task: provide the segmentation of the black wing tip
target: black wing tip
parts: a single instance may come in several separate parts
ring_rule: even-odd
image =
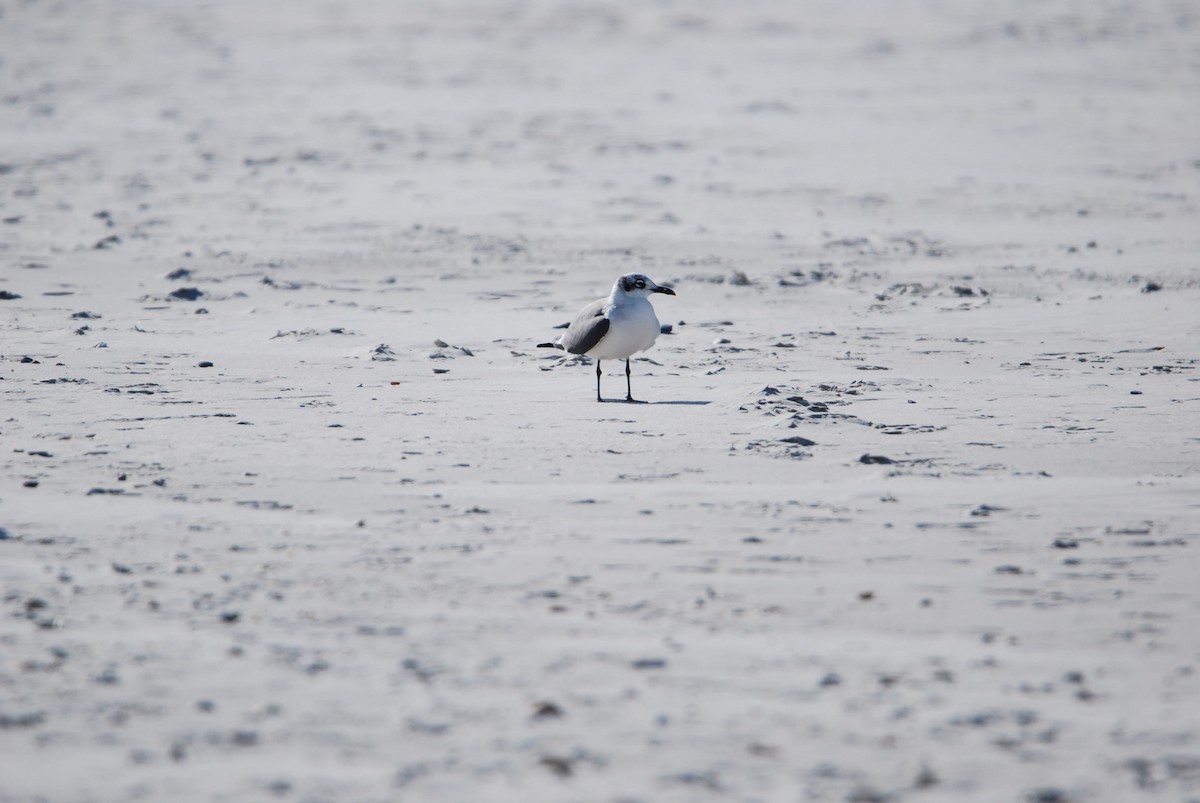
[[[547,342],[543,343],[540,343],[536,346],[539,348],[553,348],[562,349],[561,344],[554,342]]]

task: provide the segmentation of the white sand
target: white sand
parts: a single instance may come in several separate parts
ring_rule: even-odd
[[[570,3],[180,3],[43,1],[0,5],[0,292],[0,422],[4,458],[0,502],[0,801],[1063,801],[1200,800],[1200,100],[1200,14],[1193,3]],[[639,405],[595,404],[592,365],[532,347],[632,269],[677,288],[654,304],[675,330],[633,367]],[[624,379],[610,363],[605,396],[623,397]]]

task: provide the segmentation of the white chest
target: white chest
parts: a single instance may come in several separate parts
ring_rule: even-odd
[[[649,348],[653,345],[660,331],[660,325],[650,302],[640,298],[612,307],[607,316],[610,322],[609,331],[597,346],[588,352],[594,359],[622,359]]]

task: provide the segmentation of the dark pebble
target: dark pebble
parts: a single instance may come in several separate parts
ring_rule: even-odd
[[[209,368],[214,367],[214,363],[210,361],[201,361],[198,365],[198,367],[203,368]]]
[[[232,610],[221,612],[220,618],[223,622],[230,623],[237,622],[240,618],[240,612]]]
[[[532,719],[544,719],[559,718],[563,716],[563,711],[558,705],[552,702],[542,701],[535,704]]]
[[[193,301],[197,300],[205,294],[197,288],[189,287],[182,287],[173,291],[168,295],[172,298],[189,301]]]
[[[806,438],[798,436],[794,436],[781,439],[781,442],[803,446],[815,446],[816,442]]]
[[[0,290],[0,300],[14,300],[22,298],[20,295],[6,290]]]
[[[1021,567],[1013,565],[1002,565],[995,568],[994,572],[998,574],[1006,574],[1019,575],[1024,573]]]
[[[115,669],[109,668],[94,677],[94,682],[105,685],[116,685],[120,683],[120,679]]]
[[[667,663],[666,659],[656,658],[644,658],[631,661],[632,668],[640,670],[655,669],[661,669],[666,667]]]
[[[36,727],[44,722],[45,716],[43,712],[27,712],[29,713],[11,714],[0,714],[0,730],[4,730]]]
[[[191,277],[192,273],[193,273],[191,269],[181,267],[169,272],[165,277],[168,280],[175,281]]]
[[[257,732],[252,730],[236,730],[232,732],[230,739],[232,743],[239,746],[253,746],[258,744],[259,736]]]
[[[118,562],[114,562],[110,565],[115,572],[123,574],[128,574],[132,572],[132,568],[126,564]]]
[[[1056,538],[1053,542],[1053,547],[1061,549],[1069,549],[1078,548],[1079,544],[1078,540],[1070,538]]]
[[[543,756],[538,763],[558,777],[568,777],[572,775],[573,770],[569,759],[553,756]]]
[[[894,464],[895,461],[885,456],[879,455],[864,454],[859,458],[859,462],[863,464]]]
[[[1156,292],[1162,290],[1162,285],[1159,283],[1151,281],[1147,281],[1141,288],[1141,293],[1147,293]]]

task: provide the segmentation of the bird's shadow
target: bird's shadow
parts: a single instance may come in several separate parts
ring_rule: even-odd
[[[651,405],[684,405],[701,406],[710,404],[711,402],[707,400],[676,400],[654,401],[619,399],[601,399],[601,403],[620,404]]]

